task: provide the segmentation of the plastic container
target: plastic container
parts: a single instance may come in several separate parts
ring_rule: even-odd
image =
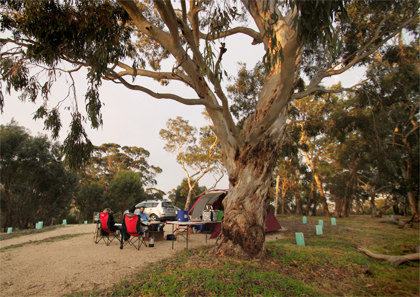
[[[217,221],[222,221],[223,213],[223,211],[219,210],[217,214]]]
[[[218,219],[218,210],[212,210],[211,213],[212,211],[211,217],[212,221],[217,221]]]
[[[195,227],[197,231],[204,232],[205,230],[205,225],[204,224],[202,225],[196,225]]]
[[[202,215],[202,220],[205,221],[211,221],[211,211],[207,210],[203,210]]]
[[[178,210],[177,213],[177,221],[183,221],[181,222],[189,221],[188,210]]]

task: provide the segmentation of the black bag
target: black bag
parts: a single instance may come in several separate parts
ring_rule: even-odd
[[[151,231],[158,231],[159,224],[152,224],[148,226],[148,230]]]
[[[166,241],[167,240],[170,240],[175,241],[176,240],[176,236],[172,234],[169,234],[165,236]]]

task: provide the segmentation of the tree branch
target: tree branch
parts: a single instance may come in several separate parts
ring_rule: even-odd
[[[170,99],[181,103],[187,105],[203,105],[208,108],[213,110],[222,111],[222,107],[217,105],[212,104],[204,99],[189,99],[183,98],[174,94],[164,93],[161,94],[154,92],[147,88],[137,85],[133,85],[127,82],[126,80],[116,73],[112,71],[108,71],[105,78],[112,80],[116,80],[120,81],[123,85],[129,89],[143,92],[157,99]]]
[[[235,34],[239,34],[239,33],[247,35],[253,38],[253,40],[252,44],[255,45],[261,43],[262,43],[262,35],[258,32],[250,28],[244,27],[238,27],[227,30],[226,32],[221,32],[216,36],[214,36],[209,33],[206,34],[201,32],[199,34],[200,39],[215,40],[221,39]]]
[[[170,32],[170,34],[174,43],[178,44],[179,40],[178,30],[176,24],[176,16],[171,4],[170,5],[170,1],[165,0],[165,2],[161,0],[153,0],[154,4]]]
[[[373,45],[381,36],[377,35],[381,32],[377,30],[374,37],[364,46],[352,55],[356,57],[345,66],[339,69],[336,68],[340,67],[347,60],[351,57],[349,57],[343,61],[342,61],[330,69],[322,70],[312,78],[308,88],[309,89],[317,88],[319,84],[323,78],[338,75],[343,73],[349,69],[354,66],[365,58],[372,54],[392,38],[396,36],[402,29],[412,22],[419,18],[417,17],[411,17],[399,26],[394,32],[374,46],[369,50],[366,51],[366,49]]]
[[[192,87],[192,83],[191,79],[187,76],[181,73],[173,74],[175,73],[169,72],[158,72],[139,69],[134,70],[133,68],[121,62],[118,62],[118,66],[126,70],[124,71],[118,72],[118,75],[122,77],[122,76],[129,75],[133,76],[136,71],[136,75],[140,76],[153,78],[156,79],[169,79],[181,81],[187,84]]]
[[[170,35],[159,28],[153,25],[145,18],[136,4],[134,0],[116,0],[127,12],[130,16],[132,20],[135,24],[141,31],[141,32],[145,34],[151,38],[157,41],[164,47],[169,50],[172,47],[170,42],[171,38],[169,38]]]
[[[199,21],[198,14],[200,10],[201,2],[202,1],[197,1],[190,0],[190,7],[189,18],[191,25],[194,41],[197,47],[199,47]]]
[[[227,123],[229,131],[230,130],[234,137],[240,147],[243,147],[244,143],[243,139],[240,135],[238,130],[233,120],[232,115],[230,112],[227,98],[222,90],[220,83],[220,81],[217,77],[214,81],[215,88],[215,92],[216,94],[222,102],[223,110],[223,116]],[[224,43],[223,42],[221,48],[220,46],[220,51],[218,60],[215,67],[216,71],[216,75],[217,75],[217,71],[223,55],[226,51],[224,47]]]
[[[293,94],[292,97],[292,99],[301,99],[315,92],[332,93],[341,93],[345,91],[351,92],[355,92],[357,90],[353,89],[363,84],[368,80],[364,80],[364,81],[354,85],[348,88],[333,89],[327,89],[321,86],[313,87],[315,88],[308,89],[302,92]]]

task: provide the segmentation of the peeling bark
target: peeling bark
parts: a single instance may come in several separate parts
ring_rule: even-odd
[[[274,156],[279,150],[279,142],[266,138],[266,140],[254,147],[246,144],[244,149],[237,154],[235,162],[237,170],[229,173],[231,183],[228,196],[223,200],[224,210],[224,217],[221,230],[221,240],[219,245],[216,249],[216,254],[226,256],[239,255],[257,258],[262,258],[266,256],[265,239],[265,223],[267,216],[270,199],[268,194],[271,186],[272,177],[272,173],[276,164],[276,159]]]

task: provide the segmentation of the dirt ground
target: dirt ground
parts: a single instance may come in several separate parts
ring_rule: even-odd
[[[52,231],[18,237],[0,241],[0,248],[15,246],[0,252],[0,296],[60,296],[81,291],[90,291],[94,289],[103,289],[121,281],[126,276],[134,273],[139,268],[145,265],[151,265],[161,260],[169,257],[186,248],[186,241],[182,237],[174,243],[174,250],[171,241],[158,241],[153,248],[142,246],[139,251],[130,246],[126,246],[123,250],[119,250],[119,242],[115,241],[108,246],[101,242],[96,245],[93,241],[94,231],[96,225],[92,224],[84,225],[69,225]],[[217,240],[208,238],[207,243],[205,234],[192,234],[189,243],[189,248],[205,245],[214,245]],[[266,242],[282,238],[282,231],[267,233]],[[82,234],[68,239],[54,239],[61,235]],[[165,234],[172,234],[172,225],[165,225]]]

